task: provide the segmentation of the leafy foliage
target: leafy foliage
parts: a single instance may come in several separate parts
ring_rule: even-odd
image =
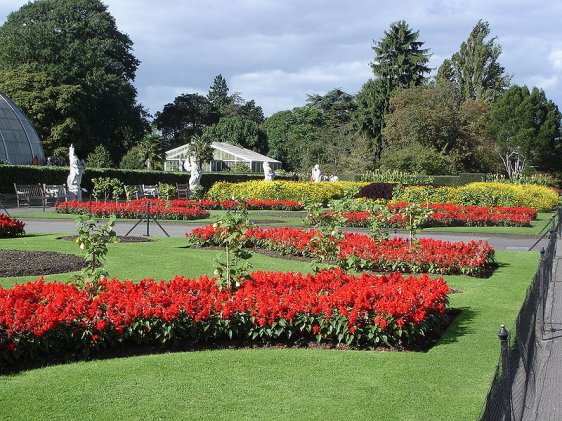
[[[493,101],[509,86],[511,77],[505,74],[504,68],[499,64],[498,59],[502,51],[501,46],[496,43],[496,37],[486,40],[490,33],[489,23],[479,20],[472,30],[467,40],[462,43],[458,52],[454,53],[450,60],[446,59],[438,70],[437,79],[450,81],[454,83],[462,100],[480,100]]]
[[[239,116],[224,116],[214,125],[207,127],[204,132],[204,136],[209,139],[215,140],[235,145],[261,153],[267,153],[267,141],[265,135],[257,123],[247,118]]]
[[[106,202],[110,197],[117,201],[121,195],[125,193],[124,185],[120,180],[116,178],[106,177],[93,178],[92,180],[94,187],[92,191],[92,196],[97,200],[102,199]]]
[[[211,103],[205,96],[193,93],[194,94],[183,94],[176,97],[173,102],[165,105],[162,111],[155,114],[154,124],[161,131],[163,136],[167,143],[167,147],[175,147],[189,142],[193,136],[202,134],[204,128],[218,121],[218,115]]]
[[[362,198],[366,198],[375,200],[378,199],[390,200],[392,197],[392,193],[395,185],[390,183],[376,182],[367,185],[361,188],[358,193],[357,197]]]
[[[109,151],[102,145],[98,145],[86,158],[86,168],[112,168],[114,165],[111,159]]]
[[[58,147],[64,147],[74,142],[79,154],[86,155],[97,145],[105,145],[114,160],[127,149],[129,143],[140,137],[146,128],[145,111],[136,102],[137,93],[132,84],[139,61],[132,55],[132,42],[129,37],[118,30],[114,18],[107,12],[107,7],[100,0],[43,0],[26,4],[17,11],[10,14],[0,30],[0,89],[12,98],[31,119],[43,140],[46,154],[50,155]]]
[[[248,217],[247,211],[243,208],[238,211],[227,211],[224,217],[216,222],[213,227],[220,231],[219,241],[219,245],[224,247],[224,254],[215,259],[215,269],[214,273],[217,278],[217,283],[221,289],[226,288],[230,290],[235,290],[239,288],[244,280],[249,279],[249,263],[241,261],[246,261],[253,255],[244,246],[245,240],[244,235],[251,226]],[[220,257],[224,256],[224,260]]]
[[[527,86],[512,86],[491,106],[491,121],[488,129],[489,133],[495,140],[502,156],[515,152],[521,155],[526,160],[527,164],[535,167],[539,170],[554,172],[562,170],[562,140],[560,136],[560,123],[562,116],[558,108],[552,101],[547,99],[543,90],[534,87],[530,92]],[[506,172],[510,173],[507,167],[510,162],[506,162]]]
[[[84,288],[88,288],[89,290],[96,291],[100,281],[109,276],[109,275],[103,264],[108,251],[107,244],[111,242],[117,242],[117,237],[114,230],[115,218],[111,217],[105,224],[98,225],[96,220],[90,215],[81,215],[77,218],[78,232],[76,242],[85,253],[85,258],[87,265],[80,275],[76,276],[73,281]]]
[[[400,91],[390,100],[390,111],[385,117],[386,124],[383,133],[388,146],[381,163],[382,167],[411,172],[423,172],[427,174],[448,174],[456,172],[484,172],[495,168],[486,157],[494,154],[494,149],[485,129],[488,119],[488,108],[485,103],[473,101],[460,102],[451,83],[444,82],[433,85],[414,87]]]
[[[384,36],[373,48],[375,55],[375,60],[371,63],[371,67],[375,76],[382,81],[384,89],[387,99],[397,88],[408,88],[414,86],[419,86],[425,82],[426,76],[431,70],[427,65],[430,57],[429,50],[422,48],[424,42],[418,41],[419,35],[419,31],[414,32],[405,21],[402,20],[391,24],[389,30],[385,31]]]

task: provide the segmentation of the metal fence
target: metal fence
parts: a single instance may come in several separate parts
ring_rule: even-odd
[[[523,419],[525,411],[529,409],[533,404],[535,396],[537,376],[539,372],[539,363],[537,356],[541,343],[545,337],[545,312],[548,288],[552,280],[552,271],[554,258],[556,254],[556,239],[562,229],[559,210],[558,220],[547,232],[549,236],[548,248],[541,250],[540,262],[536,273],[527,291],[526,296],[516,320],[515,326],[512,332],[508,334],[503,325],[498,333],[500,341],[500,357],[494,378],[483,409],[481,420],[490,421],[519,421]]]

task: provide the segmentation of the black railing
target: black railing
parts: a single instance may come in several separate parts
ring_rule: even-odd
[[[545,340],[545,313],[548,288],[552,280],[553,263],[556,253],[556,239],[562,228],[561,219],[561,209],[553,219],[548,232],[549,236],[548,248],[541,250],[541,258],[536,272],[517,317],[514,329],[510,335],[502,325],[498,334],[501,346],[500,357],[494,378],[483,409],[481,420],[500,421],[517,421],[522,420],[525,412],[533,405],[536,389],[536,383],[539,367],[537,356],[541,341]]]

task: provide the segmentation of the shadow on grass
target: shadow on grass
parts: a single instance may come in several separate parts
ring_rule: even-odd
[[[43,237],[50,236],[54,234],[48,233],[32,233],[28,234],[26,233],[25,235],[16,237],[11,237],[14,239],[23,239],[28,238]]]
[[[459,308],[454,308],[449,310],[449,312],[454,318],[451,322],[446,330],[435,345],[445,345],[455,343],[461,337],[474,332],[473,324],[473,320],[477,313],[477,312],[470,308],[466,307]]]

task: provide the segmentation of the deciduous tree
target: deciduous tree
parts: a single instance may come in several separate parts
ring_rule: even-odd
[[[47,155],[73,142],[79,154],[85,155],[99,145],[104,145],[115,159],[140,137],[146,128],[146,113],[136,101],[137,92],[132,84],[139,63],[132,53],[133,43],[127,35],[119,31],[114,19],[107,11],[107,6],[98,0],[40,0],[28,3],[9,15],[5,23],[0,29],[0,89],[13,99],[31,118],[43,140]]]
[[[437,76],[437,80],[448,80],[454,83],[458,90],[462,100],[476,99],[492,101],[509,86],[511,77],[505,74],[504,67],[500,65],[498,60],[502,50],[495,37],[487,39],[491,33],[488,22],[479,20],[472,30],[467,40],[462,43],[459,50],[450,59],[446,59],[440,67]]]
[[[204,128],[218,122],[218,116],[211,103],[204,95],[194,94],[183,94],[176,97],[173,102],[165,105],[162,111],[156,113],[154,123],[161,132],[167,143],[166,147],[175,147],[189,142],[193,136],[202,134]]]

